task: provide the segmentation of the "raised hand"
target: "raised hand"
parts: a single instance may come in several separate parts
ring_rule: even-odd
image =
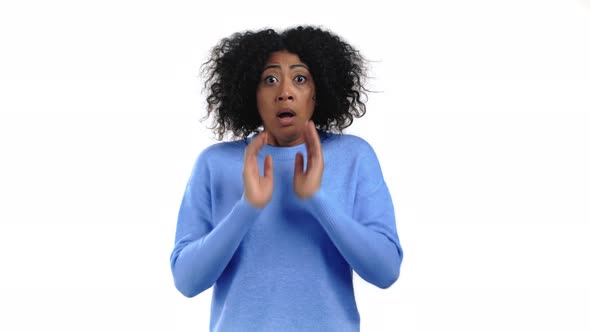
[[[305,199],[311,196],[320,188],[323,172],[324,165],[320,139],[314,124],[311,120],[306,125],[304,131],[304,135],[307,151],[307,166],[305,172],[303,168],[304,161],[302,153],[297,153],[295,160],[294,180],[293,184],[296,195],[302,199]]]
[[[264,207],[271,200],[273,189],[273,165],[271,155],[266,155],[264,162],[264,171],[263,176],[260,176],[257,159],[257,156],[262,147],[267,144],[267,132],[262,132],[250,142],[245,151],[243,173],[244,193],[246,198],[250,204],[258,208]]]

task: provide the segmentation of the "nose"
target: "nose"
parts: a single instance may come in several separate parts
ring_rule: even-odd
[[[294,95],[290,86],[289,83],[282,83],[280,87],[278,97],[277,95],[277,100],[281,102],[289,100],[294,100]]]

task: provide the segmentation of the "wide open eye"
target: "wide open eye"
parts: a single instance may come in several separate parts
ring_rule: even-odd
[[[301,84],[306,82],[308,78],[303,75],[297,75],[294,79],[297,83]]]
[[[268,76],[264,78],[264,83],[267,84],[273,84],[279,81],[278,80],[276,77],[272,76]]]

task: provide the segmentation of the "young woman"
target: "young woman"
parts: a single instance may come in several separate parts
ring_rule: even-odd
[[[234,140],[213,145],[203,151],[195,163],[179,211],[175,245],[171,257],[171,266],[176,286],[182,294],[191,298],[214,285],[210,325],[211,331],[359,331],[360,321],[353,290],[353,270],[365,280],[381,288],[387,288],[397,280],[403,255],[396,229],[393,204],[376,155],[370,145],[362,138],[341,133],[355,118],[365,114],[365,104],[360,100],[365,90],[362,84],[365,74],[364,60],[357,50],[329,31],[313,27],[297,27],[279,33],[271,30],[237,33],[221,41],[212,51],[210,60],[205,63],[208,115],[214,117],[214,129],[220,140],[229,133]]]

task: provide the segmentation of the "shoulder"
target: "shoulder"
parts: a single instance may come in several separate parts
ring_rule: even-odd
[[[237,160],[241,159],[244,149],[246,145],[242,139],[238,141],[222,142],[216,143],[206,148],[199,154],[198,158],[198,162],[211,161],[224,161]]]
[[[232,141],[228,142],[222,142],[216,143],[207,147],[199,153],[194,163],[192,174],[208,175],[212,169],[216,169],[222,166],[227,166],[232,164],[235,162],[241,163],[243,159],[243,153],[245,145],[245,141]]]
[[[369,142],[359,136],[348,134],[329,134],[322,143],[322,148],[325,162],[340,168],[344,167],[348,167],[356,170],[361,177],[374,177],[378,178],[381,173],[381,168],[379,160],[375,151]]]
[[[350,175],[350,179],[355,179],[358,185],[358,190],[364,194],[371,193],[384,184],[384,177],[379,159],[374,149],[368,141],[358,136],[349,134],[332,134],[330,138],[326,139],[326,145],[329,152],[324,154],[324,156],[329,155],[330,162],[337,168],[349,167],[354,171]],[[332,144],[336,149],[328,148]]]
[[[343,134],[329,133],[324,136],[322,143],[322,146],[326,149],[330,149],[346,151],[349,154],[364,156],[368,156],[369,155],[374,156],[375,154],[374,150],[368,141],[358,136],[350,134]]]

